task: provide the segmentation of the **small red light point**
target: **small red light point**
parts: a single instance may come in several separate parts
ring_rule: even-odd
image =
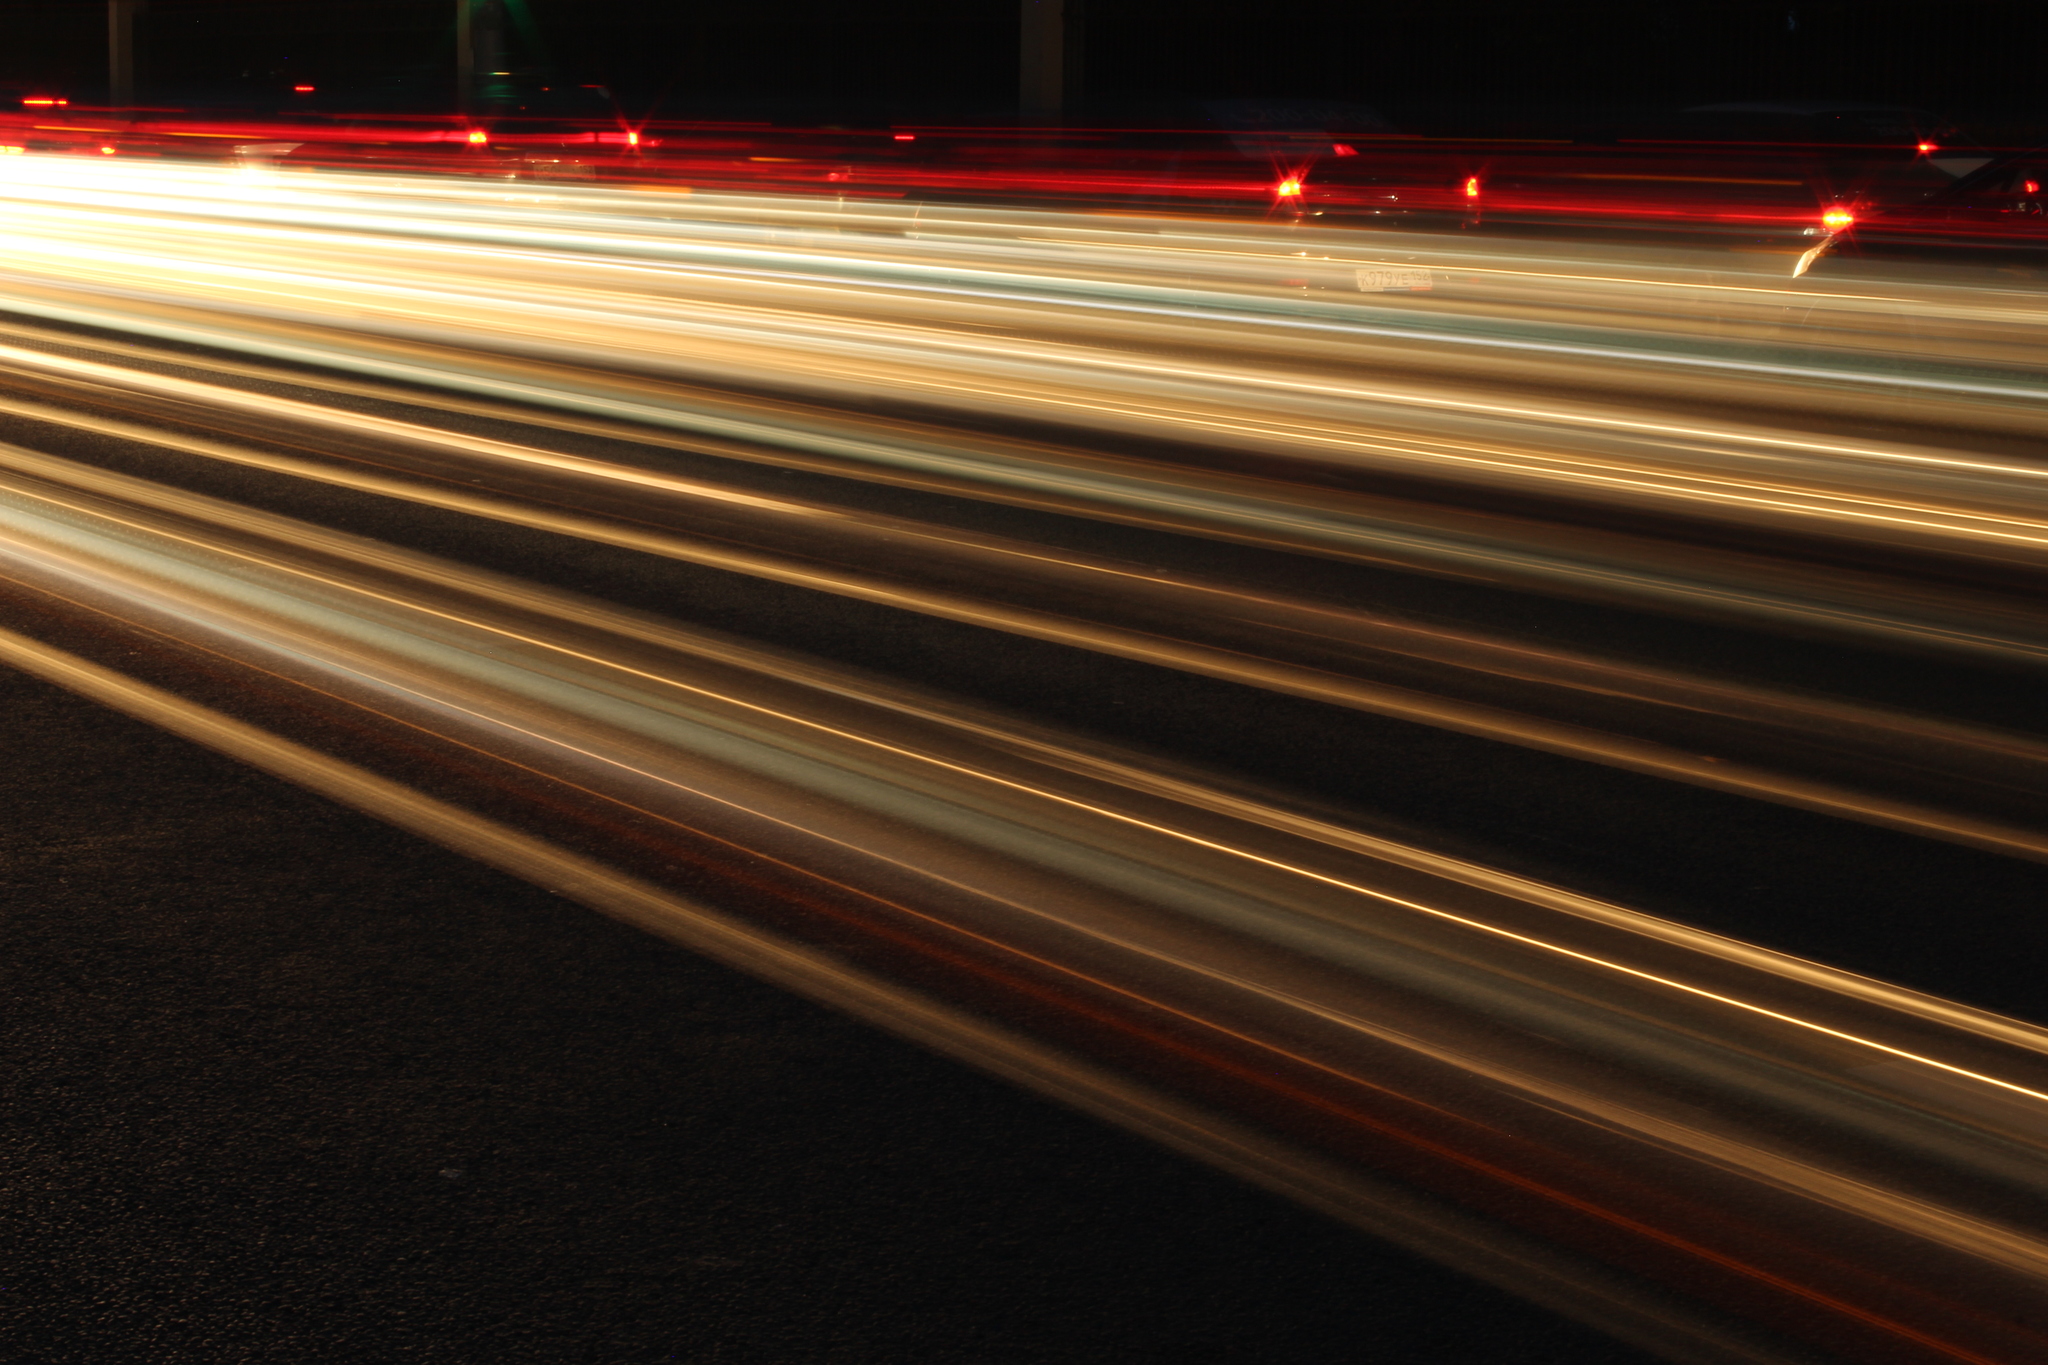
[[[471,129],[467,134],[467,142],[472,145],[484,145],[488,140],[488,134],[482,129]]]
[[[627,145],[636,147],[640,145],[641,139],[639,132],[629,130],[626,135],[626,139]]]
[[[1339,157],[1347,157],[1359,155],[1354,146],[1342,143],[1335,143],[1332,148],[1333,154]]]
[[[295,93],[314,93],[316,87],[310,84],[297,84],[292,87]]]
[[[1477,198],[1480,193],[1480,185],[1479,178],[1475,176],[1466,178],[1463,187],[1463,192],[1466,198]]]
[[[1821,219],[1823,226],[1832,231],[1839,231],[1852,225],[1855,220],[1853,212],[1842,208],[1831,208],[1824,212]]]
[[[915,140],[915,135],[906,133],[898,133],[893,135],[893,140],[900,142],[907,142]]]
[[[1940,150],[1938,145],[1929,141],[1922,141],[1917,144],[1917,150],[1922,154],[1930,154]]]
[[[2032,194],[2039,193],[2040,188],[2039,182],[2030,179],[2023,182],[2025,193]]]
[[[1302,194],[1302,183],[1300,179],[1290,177],[1279,182],[1276,188],[1276,193],[1282,197],[1296,197]]]

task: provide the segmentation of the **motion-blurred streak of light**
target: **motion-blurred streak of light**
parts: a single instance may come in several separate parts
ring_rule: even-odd
[[[916,215],[874,218],[871,205],[851,219],[861,226],[842,234],[850,210],[796,209],[773,200],[693,201],[686,233],[628,235],[616,224],[653,218],[643,197],[600,191],[552,191],[544,208],[522,206],[522,196],[473,189],[464,194],[402,178],[298,177],[296,192],[257,197],[195,193],[192,172],[137,167],[143,178],[126,195],[102,197],[119,217],[174,209],[198,218],[214,233],[235,232],[242,221],[279,222],[277,203],[293,204],[296,222],[325,227],[325,245],[338,250],[337,233],[423,248],[438,230],[458,246],[517,246],[508,260],[589,262],[593,248],[610,248],[614,266],[630,264],[632,249],[715,265],[707,234],[724,244],[745,243],[745,258],[757,280],[799,282],[812,264],[826,269],[818,281],[883,272],[907,289],[932,290],[994,244],[1039,249],[1011,263],[1028,269],[999,277],[965,271],[964,294],[994,299],[997,284],[1025,283],[1043,289],[1073,276],[1104,297],[1090,301],[1073,294],[1026,297],[1034,304],[1133,306],[1133,287],[1147,278],[1142,261],[1172,256],[1178,276],[1207,263],[1220,271],[1209,284],[1239,289],[1226,300],[1214,288],[1172,291],[1197,310],[1177,315],[1215,325],[1221,305],[1259,310],[1268,329],[1308,328],[1364,336],[1392,322],[1383,312],[1368,324],[1357,309],[1319,308],[1260,298],[1258,266],[1303,267],[1268,234],[1227,236],[1210,225],[1191,225],[1169,237],[1156,229],[1120,234],[1098,228],[1091,241],[1094,277],[1042,249],[1048,238],[1019,231],[1030,215],[987,213],[964,224],[923,226]],[[1835,291],[1761,289],[1751,284],[1667,278],[1672,272],[1639,262],[1634,276],[1520,268],[1468,251],[1434,253],[1477,278],[1547,280],[1576,291],[1600,283],[1637,290],[1636,322],[1683,321],[1699,300],[1683,292],[1783,294],[1811,306],[1871,305],[1867,321],[1929,313],[1939,319],[2028,320],[2024,296],[2001,298],[1997,309],[1962,307],[1937,294],[1867,296]],[[1961,384],[1964,391],[1989,394],[1978,376],[1918,374],[1895,367],[1863,375],[1840,354],[1809,354],[1830,364],[1807,371],[1785,359],[1712,358],[1687,352],[1662,359],[1744,368],[1759,377],[1794,374],[1838,383],[1862,380],[1894,387]],[[1660,356],[1645,331],[1630,344],[1582,351],[1585,359],[1640,362]],[[1456,331],[1457,314],[1423,320],[1408,313],[1393,334],[1419,341],[1431,329]],[[1477,345],[1521,345],[1511,334],[1487,335],[1484,329],[1463,338]],[[565,233],[561,223],[608,220],[610,233]],[[50,196],[47,181],[18,186],[32,204]],[[549,223],[548,229],[493,233],[498,224]],[[757,220],[785,217],[802,241]],[[890,235],[900,238],[897,260],[885,250]],[[446,203],[459,198],[463,213],[451,215]],[[2039,399],[2038,389],[2019,389],[2018,397]],[[1521,341],[1551,346],[1534,332]]]
[[[1783,485],[1742,486],[1728,479],[1693,487],[1691,496],[1728,501],[1744,511],[1773,508],[1885,527],[1897,526],[1940,533],[1962,541],[1981,540],[2035,549],[2048,542],[2048,521],[1980,510],[1809,492]],[[0,365],[65,372],[119,387],[148,390],[214,407],[264,408],[303,421],[332,424],[341,418],[334,410],[276,396],[103,365],[89,361],[0,345]],[[2014,461],[1966,460],[1923,453],[1886,452],[1814,442],[1805,444],[1806,453],[1861,459],[1892,458],[1998,476],[2020,490],[2048,481],[2048,468],[2032,468]],[[663,478],[613,464],[471,437],[460,441],[467,449],[503,461],[549,465],[603,478],[660,485]],[[1636,468],[1603,462],[1550,458],[1566,476],[1594,477],[1612,486],[1670,494],[1680,486],[1669,479],[1654,483]],[[365,431],[401,439],[449,444],[458,438],[411,423],[352,412],[345,420]],[[1494,469],[1509,452],[1465,451],[1441,445],[1413,451],[1434,463],[1471,462]],[[1636,429],[1672,438],[1706,439],[1715,432],[1637,422]],[[1556,423],[1560,414],[1487,405],[1489,415]],[[1392,400],[1394,395],[1353,394]]]
[[[857,256],[844,252],[836,256],[811,256],[801,249],[785,245],[778,250],[770,246],[757,246],[755,253],[763,267],[781,267],[756,273],[757,283],[778,280],[790,284],[809,277],[826,286],[836,281],[831,273],[808,276],[798,267],[810,264],[836,268],[841,276],[882,264],[875,236],[862,237],[862,254]],[[339,249],[331,233],[351,228],[367,241],[391,245],[384,240],[393,230],[391,216],[374,217],[358,213],[352,217],[340,216],[332,221],[329,234],[311,233],[300,234],[282,244],[317,247],[323,243],[331,249]],[[919,256],[893,264],[908,278],[921,282],[922,287],[930,288],[932,279],[947,277],[954,264],[943,257],[944,244],[918,240]],[[1207,305],[1199,314],[1188,314],[1213,325],[1226,316],[1229,306],[1243,307],[1252,301],[1241,293],[1235,298],[1220,297],[1214,292],[1191,291],[1188,299]],[[557,249],[537,256],[530,252],[516,252],[505,259],[533,267],[578,262],[590,267],[600,264],[586,254],[578,255]],[[1330,330],[1364,335],[1373,329],[1357,319],[1358,309],[1347,322],[1339,312],[1322,321]],[[1021,298],[1021,301],[1038,305],[1057,304],[1072,308],[1080,301],[1053,295]],[[1275,315],[1259,319],[1266,326],[1301,324],[1305,319]],[[587,249],[611,245],[616,246],[618,241],[594,238],[573,243]],[[1128,287],[1119,291],[1114,278],[1102,281],[1106,294],[1129,293]],[[992,299],[996,297],[988,288],[965,290],[969,296]],[[1887,375],[1887,382],[1914,382],[1910,374]],[[216,217],[232,211],[216,203],[206,205]],[[472,243],[456,253],[478,257],[477,242]],[[232,263],[248,265],[247,251],[236,251]],[[1473,262],[1469,267],[1480,274],[1488,273],[1489,267]],[[1427,320],[1409,318],[1411,328],[1428,326]],[[1587,277],[1560,275],[1567,283],[1576,283]],[[605,264],[613,270],[631,262],[613,261]],[[1838,300],[1840,295],[1814,295],[1816,299]],[[1640,349],[1628,353],[1629,358],[1640,359],[1644,353]],[[1043,268],[1047,263],[1042,254],[1032,263]],[[1841,379],[1842,371],[1828,371],[1829,378]],[[1902,307],[1908,300],[1883,300]],[[407,244],[402,235],[396,239],[398,246]],[[1769,367],[1775,371],[1784,371],[1784,364]],[[219,231],[223,224],[216,222],[208,225]],[[1036,281],[1042,284],[1047,280],[1041,272]],[[1163,251],[1166,247],[1155,245],[1150,250]],[[617,195],[607,202],[616,207]],[[61,245],[51,244],[51,249],[62,250]],[[419,250],[420,243],[413,241],[412,246]],[[148,203],[146,197],[135,208]],[[204,250],[203,242],[193,249]],[[1639,288],[1646,282],[1634,281]],[[1534,274],[1526,271],[1508,273]]]
[[[1602,704],[1619,696],[1746,725],[1764,723],[1808,738],[1853,734],[1857,753],[1886,756],[1917,775],[1938,767],[2023,786],[2038,780],[2048,754],[2024,737],[1842,703],[1831,703],[1437,628],[1425,629],[1340,608],[1136,570],[1088,556],[748,492],[344,412],[321,414],[348,430],[398,432],[411,444],[618,475],[636,489],[676,500],[668,525],[573,513],[574,489],[562,488],[542,506],[469,491],[468,483],[428,484],[251,449],[157,435],[154,440],[220,459],[504,520],[1217,677],[2028,857],[2048,858],[2048,839],[2026,827],[1808,777],[1632,737],[1613,728],[1513,711],[1331,671],[1335,661],[1289,662],[1285,650],[1295,638],[1354,638],[1363,646],[1535,685],[1579,690]],[[851,537],[842,560],[854,564],[894,549],[939,556],[939,579],[1001,576],[1056,592],[1082,586],[1096,610],[1023,608],[1004,598],[969,596],[885,574],[835,567],[816,541],[821,536]],[[721,506],[753,516],[775,537],[795,537],[802,554],[747,552],[727,532],[693,540],[685,528]],[[80,487],[122,487],[122,478],[17,450],[0,452],[0,463]],[[1201,622],[1241,622],[1228,648],[1204,641]],[[1196,627],[1178,639],[1157,622],[1175,615]],[[237,394],[281,417],[289,407],[283,400]],[[0,406],[32,416],[56,416],[48,408],[0,400]],[[1696,735],[1693,748],[1726,745],[1727,736]],[[1144,625],[1120,626],[1117,613],[1130,609]],[[109,434],[131,434],[102,420],[87,425]],[[1267,658],[1246,651],[1246,641],[1266,641]]]
[[[614,810],[658,823],[681,856],[711,833],[835,885],[871,882],[872,912],[1079,991],[1114,1016],[1169,1017],[1202,1047],[1123,1055],[1132,1093],[1173,1086],[1190,1057],[1242,1055],[1260,1065],[1201,1100],[1282,1151],[1301,1143],[1331,1159],[1329,1122],[1440,1170],[1439,1196],[1585,1245],[1585,1219],[1682,1282],[1740,1308],[1768,1302],[1818,1340],[1881,1345],[1905,1359],[2022,1362],[2043,1343],[2012,1314],[2048,1286],[2048,1244],[2026,1211],[2048,1205],[2048,1033],[1381,840],[1359,840],[1182,775],[1180,790],[1118,778],[1143,766],[1115,753],[850,674],[825,685],[784,658],[646,619],[626,638],[608,629],[630,613],[214,500],[109,478],[88,495],[12,474],[0,486],[0,564],[27,593],[57,594],[130,634],[168,633],[250,687],[345,711],[367,735],[455,744],[556,783],[551,828],[600,842]],[[1325,1130],[1290,1128],[1287,1095],[1311,1098]],[[0,646],[47,669],[78,668],[7,639]],[[890,989],[887,955],[863,968]],[[1001,996],[976,999],[1007,1029]],[[414,767],[425,796],[440,779]]]
[[[723,369],[757,382],[765,373],[808,374],[814,383],[893,384],[944,398],[1004,402],[1046,412],[1070,406],[1091,422],[1115,421],[1240,443],[1266,441],[1367,457],[1421,460],[1440,476],[1456,477],[1464,465],[1485,482],[1512,476],[1566,481],[1581,497],[1614,494],[1731,501],[1740,515],[1773,509],[1892,525],[2037,544],[2031,525],[1984,510],[1889,503],[1869,492],[1834,494],[1792,483],[1800,456],[1829,460],[1816,474],[1846,479],[1856,464],[1917,466],[1931,471],[1982,474],[2026,488],[2044,476],[2026,462],[1802,438],[1729,426],[1684,425],[1587,407],[1547,408],[1420,388],[1339,384],[1234,367],[1192,366],[1061,344],[992,339],[867,319],[808,318],[698,299],[662,318],[639,300],[629,305],[601,297],[587,304],[521,298],[518,310],[578,331],[583,344],[612,347],[621,364],[660,347],[623,342],[634,325],[657,325],[700,346],[680,367]],[[404,283],[280,274],[224,265],[203,284],[226,291],[257,292],[268,279],[282,296],[299,304],[345,293],[358,319],[383,295],[394,318],[440,321],[461,331],[503,336],[510,301]],[[1451,440],[1423,446],[1360,439],[1390,409],[1433,409],[1526,426],[1532,433],[1554,430],[1604,431],[1652,443],[1626,447],[1628,463]],[[1245,388],[1283,391],[1313,412],[1355,419],[1340,429],[1257,416],[1245,404],[1204,414],[1196,398]],[[1745,445],[1773,456],[1773,482],[1751,486],[1711,466],[1741,459]],[[1134,386],[1154,388],[1171,409],[1135,404]],[[1689,475],[1682,464],[1659,479],[1652,472],[1675,456],[1707,466]],[[135,272],[158,276],[167,263],[147,256],[131,263]],[[780,330],[781,342],[757,365],[746,360]],[[991,382],[990,366],[1013,374],[1007,386]],[[1112,380],[1124,399],[1109,400],[1101,385]],[[1703,442],[1730,447],[1717,458]]]
[[[900,445],[863,436],[834,438],[828,430],[790,429],[766,404],[739,422],[717,414],[667,413],[670,426],[709,428],[723,439],[750,438],[849,457],[856,472],[865,461],[967,481],[969,492],[977,482],[1059,498],[1067,510],[1117,516],[1321,553],[1339,553],[1497,579],[1518,577],[1598,597],[1638,597],[1662,608],[1775,617],[1813,629],[1894,635],[1909,643],[2029,654],[2024,622],[1985,617],[1960,604],[1929,605],[1916,619],[1897,616],[1912,604],[1888,589],[1845,596],[1839,574],[1832,581],[1774,566],[1764,577],[1729,578],[1728,565],[1691,563],[1659,564],[1669,556],[1653,541],[1601,550],[1601,536],[1575,531],[1562,538],[1573,553],[1537,541],[1501,542],[1498,518],[1488,524],[1494,539],[1475,541],[1439,513],[1414,519],[1416,508],[1404,508],[1405,524],[1374,515],[1336,516],[1326,495],[1319,502],[1271,484],[1262,499],[1218,495],[1160,465],[1115,474],[1089,462],[1067,463],[1050,450],[1044,460],[1006,457],[991,461],[970,448],[950,450],[925,444]],[[589,409],[661,421],[658,406],[597,399]],[[367,367],[401,378],[432,380],[433,369],[373,361]],[[483,377],[480,388],[548,401],[549,394]],[[363,365],[361,354],[350,354],[342,363]],[[335,359],[300,349],[301,358]],[[1805,590],[1806,601],[1787,589]]]
[[[265,281],[306,292],[301,302],[347,312],[304,311],[303,324],[346,342],[372,298],[399,299],[445,322],[431,333],[445,351],[520,335],[534,345],[539,323],[520,334],[507,314],[516,304],[550,324],[578,321],[592,355],[631,325],[663,325],[671,339],[684,335],[716,341],[728,376],[741,349],[761,353],[745,380],[775,368],[795,373],[792,348],[825,342],[851,356],[876,351],[855,377],[873,383],[945,360],[952,378],[931,381],[954,393],[963,390],[957,356],[993,356],[1000,366],[983,366],[983,384],[992,385],[1008,369],[1008,389],[979,388],[982,397],[1005,397],[1032,412],[1069,402],[1101,419],[1118,410],[1186,434],[1199,426],[1232,432],[1235,442],[1255,447],[1262,437],[1305,434],[1408,461],[1441,478],[1479,470],[1479,481],[1563,481],[1581,500],[1621,496],[1625,505],[1722,501],[1747,525],[1766,509],[1789,513],[1843,535],[1842,523],[1877,539],[1902,529],[1947,544],[2031,557],[2043,538],[2041,516],[2015,516],[2008,509],[2037,502],[2042,471],[2017,458],[1838,440],[1738,424],[1699,424],[1584,403],[1507,399],[1430,384],[1399,387],[1320,379],[1301,372],[1197,366],[1172,358],[1117,354],[1081,331],[1061,340],[1076,324],[1060,310],[1074,301],[1047,292],[1032,298],[1014,292],[1039,241],[1024,241],[1024,255],[985,224],[976,250],[1011,250],[1004,295],[980,294],[1005,309],[990,316],[1015,321],[1019,299],[1051,315],[1042,336],[1007,336],[958,328],[958,318],[902,314],[862,318],[862,309],[882,309],[871,289],[853,289],[851,280],[820,273],[824,265],[871,275],[883,263],[900,275],[921,265],[953,281],[979,279],[954,256],[933,255],[924,243],[888,248],[904,255],[884,263],[868,240],[822,255],[814,232],[795,248],[777,247],[773,233],[755,233],[742,250],[752,274],[737,283],[756,288],[769,281],[800,288],[812,312],[757,305],[730,294],[735,280],[704,274],[707,257],[732,254],[743,229],[728,224],[713,251],[695,237],[701,223],[672,226],[666,239],[637,227],[601,233],[590,226],[596,204],[626,215],[627,195],[581,201],[570,231],[538,209],[515,209],[523,227],[502,230],[490,195],[468,192],[452,220],[433,193],[408,183],[392,199],[419,212],[400,230],[385,205],[354,206],[356,196],[373,201],[390,186],[360,179],[320,194],[268,192],[228,211],[249,220],[231,223],[241,249],[259,240],[304,268],[263,272],[235,263],[220,243],[211,245],[211,278],[253,289]],[[370,477],[215,442],[158,434],[153,440],[194,452],[495,516],[822,589],[1182,667],[1466,731],[1751,794],[2015,852],[2036,849],[2038,838],[1990,821],[1955,821],[1916,806],[1785,778],[1726,760],[1640,745],[1550,722],[1388,688],[1333,683],[1300,668],[1289,673],[1199,647],[1188,649],[1037,612],[1020,612],[933,591],[717,548],[594,520],[522,508],[514,501],[432,491],[381,475]],[[1819,602],[1801,602],[1783,590],[1769,597],[1741,578],[1676,579],[1641,545],[1635,562],[1599,561],[1581,534],[1564,529],[1560,540],[1578,540],[1575,560],[1545,544],[1432,541],[1420,524],[1392,524],[1314,497],[1289,502],[1211,495],[1156,471],[1152,481],[1123,481],[1025,458],[1003,476],[1066,492],[1083,511],[1118,501],[1164,520],[1205,515],[1211,528],[1250,526],[1286,548],[1328,548],[1347,541],[1362,555],[1398,553],[1444,561],[1459,554],[1484,575],[1546,575],[1629,586],[1662,603],[1714,602],[1787,618],[1892,634],[1919,643],[1958,643],[2019,658],[2039,654],[2038,619],[2023,613],[1976,618],[1942,604],[1922,605],[1919,621],[1879,593],[1855,597],[1837,581]],[[469,436],[342,409],[27,348],[0,348],[0,363],[21,375],[49,375],[105,393],[141,393],[211,411],[242,411],[356,438],[373,438],[434,452],[455,452],[485,468],[485,486],[500,467],[519,467],[636,487],[684,502],[721,500],[768,516],[834,522],[842,530],[857,530],[845,515],[615,463]],[[221,214],[193,191],[194,176],[167,179],[160,173],[116,194],[103,185],[73,200],[92,206],[102,227],[130,229],[119,250],[95,248],[44,231],[46,252],[83,252],[73,260],[123,261],[131,271],[168,265],[161,245],[141,253],[133,247],[165,233],[161,223],[142,214],[153,206],[197,222]],[[812,441],[858,460],[929,469],[974,467],[970,477],[995,480],[995,463],[964,446],[932,448],[849,439],[843,427]],[[803,434],[775,418],[773,401],[752,408],[750,423],[715,420],[701,408],[642,402],[632,415],[783,444],[803,444]],[[1235,383],[1293,395],[1298,413],[1292,425],[1256,415],[1248,406],[1199,408],[1193,393],[1220,393]],[[922,539],[948,551],[1007,557],[1013,565],[1033,556],[1021,547],[970,546],[960,535],[876,523],[863,529],[900,544]],[[1359,435],[1396,407],[1429,411],[1452,421],[1433,435],[1412,423],[1409,440],[1365,442]],[[0,399],[0,405],[24,415],[152,441],[148,430],[14,399]],[[1134,374],[1169,378],[1174,386],[1156,392],[1152,407],[1113,406],[1101,396],[1117,387],[1127,392]],[[1212,291],[1212,319],[1243,343],[1243,292]],[[1461,429],[1483,439],[1511,428],[1547,435],[1513,448],[1453,438]],[[1191,614],[1279,614],[1278,603],[1203,603]],[[560,277],[520,282],[552,303],[525,301],[505,292],[521,269]],[[1638,682],[1609,672],[1584,685],[1629,697]],[[1274,260],[1298,269],[1295,259],[1242,248],[1228,265],[1241,273],[1245,260]],[[646,263],[664,247],[691,267],[679,276]],[[1941,741],[1956,751],[2000,743],[1971,741],[1952,726]],[[651,353],[651,344],[613,344],[615,362]],[[1194,246],[1176,236],[1178,254],[1216,253],[1214,236]],[[1106,274],[1093,281],[1097,293],[1114,296],[1124,275]],[[1118,257],[1132,278],[1141,250],[1123,243]],[[1554,273],[1486,266],[1495,274],[1551,278]],[[1710,709],[1718,704],[1693,687],[1685,703]],[[1825,724],[1849,730],[1849,712],[1837,712]],[[762,337],[773,332],[783,349],[762,353]],[[1637,281],[1640,287],[1671,290],[1671,280]],[[621,293],[620,272],[638,281],[634,290]],[[605,290],[593,291],[586,276],[611,280]],[[712,283],[728,291],[720,300],[704,296]],[[1337,396],[1353,407],[1314,407]],[[508,253],[507,233],[529,245]],[[601,250],[629,250],[629,258],[604,258]],[[183,187],[184,197],[161,191],[165,183]],[[1517,667],[1497,655],[1491,670]],[[1616,433],[1633,443],[1601,446]],[[1747,467],[1763,468],[1763,477],[1738,473]],[[1352,423],[1320,427],[1350,414]],[[187,304],[212,307],[202,294]],[[1625,276],[1579,276],[1607,282]],[[2016,756],[2026,745],[2006,741]],[[420,230],[433,240],[420,249]],[[646,291],[666,279],[666,291]]]

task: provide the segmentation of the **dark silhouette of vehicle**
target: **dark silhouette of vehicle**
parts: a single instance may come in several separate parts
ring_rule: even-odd
[[[1820,275],[1839,275],[1904,266],[1933,264],[1964,269],[2015,282],[2048,280],[2048,147],[1995,158],[1947,187],[1916,201],[1861,214],[1851,226],[1835,236],[1811,268]]]

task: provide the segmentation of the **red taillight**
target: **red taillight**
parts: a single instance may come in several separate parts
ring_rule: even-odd
[[[1332,149],[1334,155],[1341,157],[1350,157],[1358,154],[1355,148],[1349,144],[1335,143]]]
[[[1290,177],[1279,182],[1276,188],[1276,193],[1281,197],[1297,197],[1301,195],[1303,187],[1301,179]]]
[[[1929,141],[1922,141],[1916,144],[1918,152],[1922,154],[1930,154],[1940,150],[1938,145]]]
[[[315,92],[316,87],[310,84],[298,84],[293,86],[293,92],[302,94]]]
[[[1855,220],[1853,212],[1840,208],[1830,208],[1823,213],[1821,219],[1822,225],[1831,231],[1840,231],[1852,225]]]
[[[24,154],[25,148],[18,145],[0,145],[0,156],[7,156],[20,155]]]
[[[53,106],[59,104],[57,99],[45,97],[24,97],[20,102],[25,106]]]
[[[467,134],[467,142],[471,145],[482,145],[488,142],[488,134],[482,129],[472,129]]]
[[[640,145],[641,141],[641,137],[638,132],[629,130],[626,135],[626,139],[627,145],[636,147]]]
[[[2031,194],[2038,193],[2040,188],[2038,182],[2033,180],[2027,180],[2023,182],[2024,186],[2024,192]]]
[[[915,134],[899,133],[893,135],[893,140],[900,142],[907,142],[915,140]]]
[[[104,155],[116,155],[117,149],[111,145],[102,145],[99,149],[100,153]]]
[[[1480,193],[1480,185],[1479,178],[1475,176],[1466,178],[1463,187],[1463,194],[1469,199],[1476,199]]]

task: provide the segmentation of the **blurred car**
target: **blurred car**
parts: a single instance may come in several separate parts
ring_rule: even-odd
[[[59,90],[45,85],[6,82],[0,84],[0,115],[17,112],[25,113],[33,116],[68,107],[71,100]]]
[[[1927,110],[1904,106],[1828,101],[1755,101],[1697,105],[1680,111],[1670,119],[1671,134],[1685,137],[1784,143],[1915,146],[1922,142],[1959,143],[1963,131],[1949,119]]]
[[[1862,213],[1816,253],[1810,269],[1819,275],[1845,275],[1868,269],[1932,263],[1984,272],[1998,278],[2020,281],[2048,280],[2048,147],[1995,159],[1922,200]]]
[[[1820,101],[1785,101],[1704,105],[1681,111],[1695,135],[1790,145],[1857,148],[1875,154],[1879,164],[1923,166],[1957,179],[1978,169],[1992,160],[1960,125],[1940,114],[1914,107]]]
[[[1789,250],[1872,207],[1920,201],[1985,163],[1952,123],[1925,111],[1890,106],[1804,102],[1759,102],[1699,106],[1600,129],[1587,137],[1501,146],[1476,170],[1486,220],[1490,225],[1638,233],[1691,233],[1778,243]]]

